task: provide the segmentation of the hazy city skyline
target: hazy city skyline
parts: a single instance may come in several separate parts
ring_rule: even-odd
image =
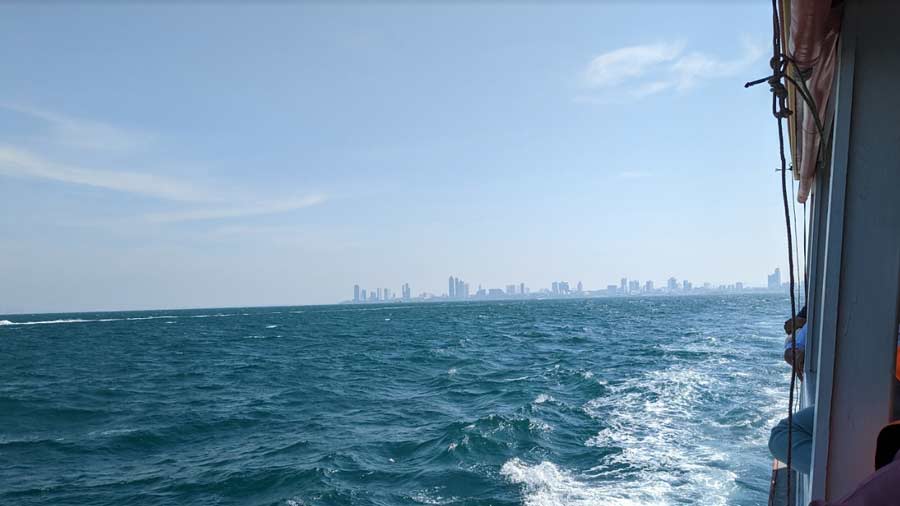
[[[402,4],[138,5],[0,4],[0,47],[7,48],[0,101],[0,313],[332,303],[346,298],[355,283],[399,291],[408,282],[414,293],[448,291],[448,272],[460,273],[473,293],[478,285],[505,290],[510,283],[544,288],[561,279],[595,288],[618,283],[622,272],[664,287],[670,273],[715,284],[754,279],[785,262],[784,226],[768,89],[743,89],[743,82],[769,72],[762,27],[772,23],[765,4],[655,4],[651,10],[624,3],[572,4]]]
[[[766,282],[757,284],[740,281],[724,284],[715,284],[705,281],[696,284],[692,281],[671,276],[665,280],[665,287],[658,287],[653,280],[640,280],[621,277],[618,284],[608,284],[603,287],[588,287],[580,280],[573,284],[566,281],[553,281],[549,287],[532,288],[524,282],[506,284],[504,288],[483,286],[480,282],[474,292],[470,289],[471,285],[460,277],[451,275],[448,279],[447,291],[434,293],[426,291],[414,292],[408,283],[402,284],[399,296],[393,289],[386,287],[367,288],[359,284],[354,284],[352,298],[340,301],[354,303],[381,302],[397,300],[431,300],[435,299],[458,300],[493,298],[592,295],[640,295],[668,293],[740,292],[748,290],[784,291],[789,289],[789,284],[781,281],[781,269],[776,267],[771,274],[766,275]]]

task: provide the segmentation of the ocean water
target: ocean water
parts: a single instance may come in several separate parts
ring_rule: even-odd
[[[780,361],[781,327],[788,305],[783,295],[715,296],[300,307],[5,316],[0,323],[0,505],[533,505],[766,505],[771,461],[766,448],[767,432],[786,408],[788,368]]]

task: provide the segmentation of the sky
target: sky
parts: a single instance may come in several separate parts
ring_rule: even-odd
[[[536,290],[560,279],[598,289],[625,277],[662,283],[670,276],[699,283],[765,285],[765,275],[787,263],[775,134],[767,88],[745,89],[743,82],[766,75],[772,15],[766,2],[514,4],[506,3],[291,4],[2,4],[0,13],[0,313],[334,303],[351,297],[353,284],[443,294],[450,274],[489,288],[522,282]]]

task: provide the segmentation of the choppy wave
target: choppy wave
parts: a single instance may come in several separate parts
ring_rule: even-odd
[[[0,325],[19,327],[2,333],[0,361],[0,407],[0,443],[7,466],[0,462],[0,504],[123,504],[143,502],[149,494],[173,503],[274,504],[303,506],[413,504],[627,506],[765,504],[770,462],[765,444],[768,429],[781,412],[787,371],[779,360],[783,300],[772,296],[632,300],[526,301],[360,308],[306,307],[291,312],[243,309],[56,315],[37,321],[0,320]],[[383,312],[404,309],[402,316]]]

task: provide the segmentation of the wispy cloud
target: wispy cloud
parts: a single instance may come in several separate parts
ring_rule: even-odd
[[[649,177],[650,175],[649,171],[637,170],[627,170],[619,173],[618,177],[622,179],[641,179]]]
[[[27,116],[45,122],[49,128],[48,132],[56,142],[69,148],[128,152],[146,148],[153,143],[155,136],[148,133],[127,129],[96,121],[72,117],[38,108],[17,104],[0,102],[0,108]]]
[[[205,208],[171,212],[148,214],[143,217],[148,221],[154,223],[168,223],[213,220],[255,216],[284,213],[309,207],[325,202],[326,198],[321,195],[312,195],[290,200],[249,204],[237,204],[225,207]]]
[[[29,149],[0,144],[0,176],[36,179],[86,186],[139,195],[181,204],[182,209],[162,211],[131,218],[151,223],[172,223],[248,217],[284,213],[312,206],[324,202],[326,197],[315,193],[288,198],[272,197],[260,198],[239,189],[229,189],[202,182],[138,171],[97,168],[92,164],[51,161]],[[132,157],[135,149],[149,147],[150,136],[139,135],[105,124],[83,120],[76,120],[54,113],[0,102],[0,108],[13,111],[46,121],[50,135],[48,146],[55,153],[61,145],[83,149],[121,150]],[[77,150],[64,155],[79,160]]]
[[[685,52],[686,46],[683,42],[665,42],[624,47],[601,54],[592,59],[583,73],[583,82],[589,92],[576,97],[575,101],[590,103],[608,103],[635,100],[670,91],[685,92],[705,80],[734,76],[745,70],[762,56],[763,48],[746,40],[742,42],[742,53],[736,58],[722,59],[697,51]]]
[[[220,200],[204,189],[175,179],[144,173],[83,168],[64,164],[53,163],[27,151],[8,146],[0,146],[0,174],[13,177],[34,178],[89,186],[111,190],[136,194],[168,200],[187,202],[208,202]]]
[[[596,87],[606,87],[618,85],[627,80],[641,76],[657,65],[674,60],[684,49],[684,43],[659,43],[654,44],[630,46],[621,48],[601,54],[592,60],[585,71],[585,78],[590,85]]]

